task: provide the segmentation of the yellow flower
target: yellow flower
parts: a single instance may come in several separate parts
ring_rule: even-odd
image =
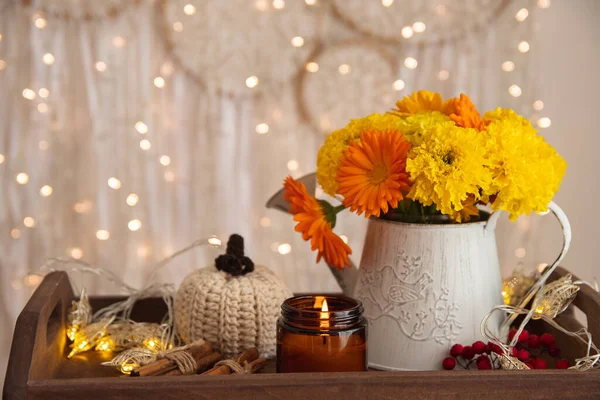
[[[450,108],[452,105],[452,100],[443,102],[440,93],[422,90],[413,93],[409,96],[406,96],[401,100],[396,103],[397,108],[393,110],[394,115],[403,116],[431,111],[437,111],[450,115]]]
[[[481,198],[480,192],[489,190],[492,178],[486,159],[486,136],[474,129],[468,128],[437,126],[425,137],[420,145],[413,148],[407,161],[407,169],[414,183],[407,197],[420,202],[425,206],[435,203],[438,210],[458,221],[464,218],[469,214],[459,214],[463,209],[469,206],[467,201],[472,195],[473,203]]]
[[[317,159],[317,170],[316,174],[318,183],[321,185],[325,193],[334,196],[338,189],[339,185],[336,179],[338,169],[341,164],[341,159],[345,150],[349,147],[350,143],[354,141],[360,141],[360,137],[361,133],[367,130],[377,130],[381,131],[390,130],[400,130],[399,126],[402,120],[391,114],[373,114],[367,117],[353,120],[345,127],[331,133],[327,138],[319,151]]]
[[[424,137],[436,127],[439,126],[450,128],[456,124],[446,115],[436,111],[435,111],[433,112],[429,112],[410,115],[400,118],[397,126],[400,131],[412,145],[420,145]]]
[[[501,209],[510,213],[510,219],[515,220],[520,214],[528,214],[532,211],[541,212],[546,211],[549,203],[558,190],[563,177],[566,171],[567,164],[562,158],[536,131],[528,120],[517,114],[512,110],[499,108],[484,115],[484,121],[489,121],[486,131],[490,139],[490,149],[489,153],[490,165],[493,175],[493,181],[488,193],[496,196],[491,206],[495,210]]]
[[[406,159],[410,145],[398,131],[372,131],[364,131],[361,135],[361,144],[353,142],[344,153],[342,164],[338,170],[337,179],[340,185],[338,193],[344,196],[344,205],[349,206],[351,212],[358,211],[359,215],[365,212],[365,217],[375,216],[379,218],[381,212],[387,213],[390,205],[393,209],[398,207],[398,202],[403,199],[403,191],[408,191],[410,184],[406,170]]]

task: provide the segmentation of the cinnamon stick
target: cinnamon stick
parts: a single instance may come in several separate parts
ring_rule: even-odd
[[[267,359],[263,357],[261,357],[249,363],[249,365],[251,368],[251,373],[256,373],[262,370],[267,364]]]
[[[196,359],[197,366],[195,374],[199,374],[213,367],[217,362],[221,360],[221,354],[217,352],[212,352],[197,360]],[[165,376],[179,376],[183,373],[178,369],[168,372]]]
[[[250,363],[258,358],[259,354],[257,348],[250,348],[240,354],[232,359],[232,360],[242,364],[245,362]],[[202,375],[228,375],[232,373],[231,369],[225,365],[220,366],[212,369],[208,371],[201,374]]]
[[[167,373],[177,369],[177,366],[175,362],[167,358],[163,358],[154,362],[137,368],[132,371],[131,376],[155,376],[164,375]],[[212,351],[212,346],[201,339],[194,342],[186,351],[188,352],[197,360],[201,358]]]

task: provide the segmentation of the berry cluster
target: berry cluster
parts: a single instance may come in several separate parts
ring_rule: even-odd
[[[546,353],[550,356],[556,359],[555,364],[555,369],[566,369],[570,366],[568,360],[560,359],[561,350],[555,343],[553,335],[546,333],[539,336],[535,334],[530,334],[527,330],[523,330],[519,336],[516,345],[512,350],[512,356],[517,358],[524,363],[531,369],[548,369],[548,362],[540,357]],[[459,344],[455,344],[450,351],[451,356],[444,359],[442,364],[444,369],[451,370],[455,368],[457,364],[466,369],[470,369],[473,364],[480,370],[499,369],[499,360],[498,355],[503,354],[504,350],[499,346],[489,341],[486,345],[483,341],[478,341],[469,346],[464,346]],[[513,339],[517,331],[516,329],[512,329],[509,333],[509,343]]]

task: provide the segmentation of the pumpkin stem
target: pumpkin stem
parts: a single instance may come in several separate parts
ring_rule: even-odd
[[[215,260],[215,264],[217,269],[228,273],[233,276],[239,276],[244,275],[254,270],[254,264],[250,258],[244,255],[244,242],[243,237],[237,234],[232,234],[227,243],[226,253],[217,257]]]

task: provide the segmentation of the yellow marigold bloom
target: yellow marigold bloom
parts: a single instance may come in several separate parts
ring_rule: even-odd
[[[325,193],[334,196],[339,186],[336,180],[337,175],[337,171],[341,163],[341,159],[344,152],[353,141],[359,141],[361,133],[367,130],[400,130],[401,120],[395,116],[390,114],[373,114],[367,117],[353,120],[345,127],[331,133],[327,138],[319,151],[317,159],[317,169],[316,174],[318,183],[321,185]]]
[[[436,127],[440,126],[444,126],[448,128],[455,126],[455,123],[446,115],[436,111],[432,112],[428,112],[410,115],[400,118],[397,126],[400,131],[412,145],[420,145],[424,137]]]
[[[359,143],[354,141],[345,152],[337,176],[339,184],[338,193],[344,196],[344,205],[350,207],[350,212],[358,211],[359,216],[364,212],[367,218],[374,216],[379,217],[381,212],[387,213],[390,205],[393,209],[398,207],[398,202],[403,199],[403,191],[408,191],[410,183],[406,169],[406,159],[410,145],[399,131],[380,131],[371,130],[362,132]]]
[[[395,115],[402,116],[432,111],[437,111],[442,113],[449,114],[450,108],[452,105],[452,100],[443,102],[440,94],[436,92],[421,90],[404,97],[404,98],[396,103],[397,108],[392,111]]]
[[[456,220],[466,218],[459,213],[465,208],[466,201],[472,196],[474,202],[480,199],[480,191],[488,192],[492,179],[491,172],[487,166],[488,162],[485,157],[487,151],[486,136],[474,129],[467,128],[439,126],[434,128],[432,132],[424,138],[422,143],[411,150],[407,163],[407,170],[410,174],[413,185],[407,197],[420,202],[425,206],[435,203],[438,210]]]
[[[510,219],[514,220],[522,214],[528,214],[532,211],[541,212],[546,211],[549,203],[558,190],[563,177],[566,171],[567,164],[562,158],[537,132],[528,120],[517,114],[512,110],[499,108],[484,115],[484,121],[490,121],[486,130],[491,141],[489,152],[490,165],[493,175],[493,180],[488,194],[496,195],[491,207],[495,210],[504,210],[510,213]]]

